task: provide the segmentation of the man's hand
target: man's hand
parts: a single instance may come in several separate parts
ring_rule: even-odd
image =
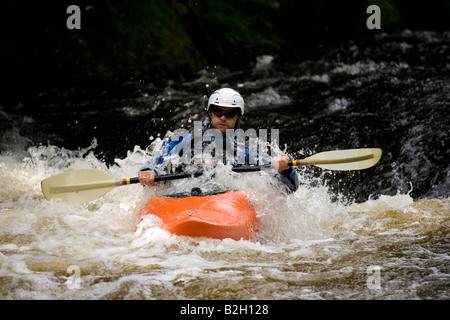
[[[290,168],[289,164],[288,164],[290,160],[289,157],[285,156],[276,156],[272,158],[272,164],[275,170],[271,169],[274,171],[272,172],[278,171],[278,172],[282,171],[287,170]]]
[[[155,182],[156,173],[154,171],[146,170],[148,171],[143,171],[139,172],[138,177],[139,175],[139,180],[141,184],[153,186],[157,186],[158,184],[159,183]]]

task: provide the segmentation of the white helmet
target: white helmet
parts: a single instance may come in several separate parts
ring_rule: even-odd
[[[208,101],[207,108],[208,112],[210,105],[214,105],[222,107],[235,108],[237,107],[241,109],[241,117],[244,113],[244,101],[241,95],[236,91],[232,89],[228,88],[221,88],[223,89],[216,90],[210,97]]]

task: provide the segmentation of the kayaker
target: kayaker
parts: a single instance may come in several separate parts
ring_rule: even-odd
[[[226,144],[226,129],[239,129],[239,122],[244,113],[244,101],[241,95],[235,90],[228,88],[222,88],[214,92],[210,97],[206,108],[210,120],[202,129],[202,135],[209,129],[215,129],[219,130],[222,136],[224,147]],[[159,174],[173,172],[172,162],[167,159],[177,153],[182,157],[182,148],[187,142],[189,145],[189,150],[195,150],[191,146],[194,134],[191,129],[190,134],[180,136],[178,140],[172,141],[167,139],[163,143],[163,150],[162,155],[153,159],[140,169],[139,176],[140,182],[145,185],[156,186],[155,177]],[[269,172],[277,179],[281,182],[291,191],[297,190],[299,183],[298,177],[296,171],[288,164],[290,159],[286,156],[276,156],[271,159],[273,167]],[[245,150],[245,164],[249,166],[249,151],[247,147]],[[258,159],[268,158],[268,154],[257,154]],[[212,141],[202,143],[203,150]],[[223,162],[227,161],[225,152],[223,154]]]

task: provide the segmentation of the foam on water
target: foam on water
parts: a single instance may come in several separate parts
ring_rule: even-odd
[[[217,166],[214,184],[208,181],[208,175],[194,179],[184,179],[161,185],[155,188],[133,185],[115,188],[100,199],[78,206],[70,206],[56,199],[45,201],[40,189],[40,181],[46,177],[67,171],[88,168],[103,170],[118,178],[133,177],[155,150],[136,147],[123,159],[117,159],[116,164],[109,167],[93,155],[94,141],[92,146],[78,150],[67,150],[53,146],[30,147],[26,152],[6,152],[0,156],[0,180],[5,181],[0,192],[0,279],[2,285],[0,296],[5,299],[108,299],[139,298],[158,299],[202,298],[323,298],[331,288],[321,289],[324,277],[332,284],[351,274],[360,274],[369,264],[382,264],[386,267],[399,268],[406,260],[396,262],[376,254],[383,237],[391,237],[383,245],[388,246],[396,242],[401,243],[417,234],[429,234],[438,230],[445,235],[448,231],[450,200],[427,200],[416,202],[408,195],[384,196],[361,203],[348,205],[336,200],[326,187],[298,168],[301,186],[294,194],[286,194],[269,174],[250,173],[240,174],[231,172],[227,166]],[[145,222],[148,228],[144,231],[135,225],[138,211],[150,197],[183,191],[201,186],[244,190],[257,211],[262,226],[256,241],[219,240],[173,236],[160,228],[158,219],[150,216]],[[81,289],[71,289],[66,285],[72,274],[67,271],[72,264],[81,269]],[[429,253],[422,251],[445,264],[449,258],[447,253]],[[336,289],[333,298],[348,297],[348,292]],[[295,291],[287,290],[286,283],[299,284]],[[303,284],[316,282],[315,289]]]

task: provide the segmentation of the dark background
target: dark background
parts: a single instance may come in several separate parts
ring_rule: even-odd
[[[311,44],[328,43],[341,39],[356,38],[372,32],[392,32],[406,29],[419,30],[442,30],[448,28],[450,19],[450,1],[433,1],[423,2],[399,0],[359,1],[306,0],[211,0],[207,1],[175,0],[100,0],[50,1],[20,0],[7,2],[2,5],[0,20],[1,51],[0,56],[2,88],[1,103],[16,103],[27,92],[82,83],[110,83],[132,78],[152,81],[156,84],[164,83],[168,78],[179,79],[183,77],[190,77],[203,67],[218,64],[236,71],[245,67],[259,54],[283,54],[284,58],[301,56],[307,58],[315,54]],[[366,26],[367,15],[366,10],[370,4],[377,4],[381,10],[381,30],[368,30]],[[66,26],[66,21],[70,15],[65,12],[70,4],[77,4],[81,10],[81,30],[69,30]]]

